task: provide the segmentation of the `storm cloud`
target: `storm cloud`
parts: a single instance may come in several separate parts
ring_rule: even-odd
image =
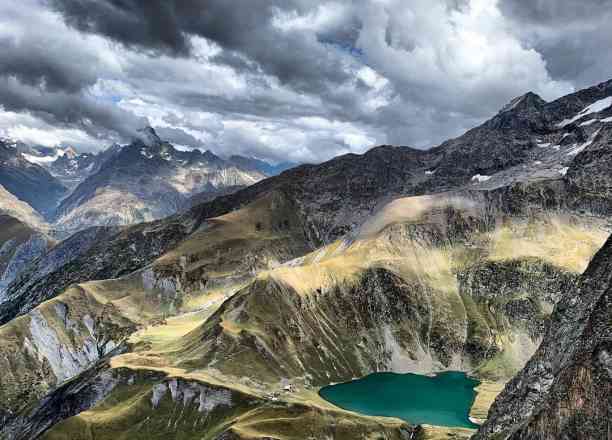
[[[607,26],[612,8],[611,0],[565,1],[471,0],[360,0],[348,1],[272,0],[24,0],[23,4],[0,5],[0,107],[0,134],[33,139],[37,133],[50,132],[46,142],[70,143],[84,149],[102,148],[114,141],[127,142],[139,127],[150,123],[166,139],[184,146],[211,150],[222,155],[243,154],[265,159],[315,162],[348,152],[362,152],[377,144],[391,143],[427,149],[484,121],[515,96],[531,90],[550,100],[579,88],[608,79],[610,59],[606,46],[612,36]]]

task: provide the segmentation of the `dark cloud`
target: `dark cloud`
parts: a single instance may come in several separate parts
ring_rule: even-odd
[[[51,127],[48,143],[74,129],[89,147],[99,138],[101,147],[112,141],[129,141],[137,129],[148,123],[163,137],[175,143],[209,149],[226,156],[235,153],[276,160],[319,161],[350,151],[360,152],[376,144],[391,143],[428,148],[487,119],[512,98],[532,89],[548,100],[607,78],[612,56],[607,47],[612,39],[609,24],[612,0],[541,0],[535,1],[405,0],[324,0],[22,0],[18,2],[0,2],[0,104],[6,113],[0,113],[0,135],[16,125],[33,125],[37,130],[20,130],[31,137]]]
[[[507,15],[520,20],[524,23],[539,24],[545,24],[551,26],[555,26],[564,25],[568,23],[576,23],[584,27],[588,27],[589,22],[597,21],[597,18],[610,12],[609,9],[612,4],[611,0],[540,0],[534,1],[512,0],[502,0],[500,4],[502,12]]]
[[[71,92],[77,92],[86,87],[93,85],[98,79],[95,68],[96,60],[84,53],[79,57],[74,57],[74,53],[66,52],[65,47],[49,46],[42,40],[26,38],[21,39],[11,38],[0,38],[0,76],[11,76],[17,78],[20,82],[33,86],[39,86],[46,90],[53,91],[61,90]]]
[[[0,105],[5,111],[24,112],[31,114],[50,124],[61,127],[68,127],[79,128],[94,138],[115,140],[120,139],[130,138],[136,135],[136,129],[148,124],[147,118],[138,117],[107,102],[100,101],[78,94],[73,94],[60,91],[53,92],[22,84],[13,78],[0,78]]]
[[[156,127],[155,129],[158,136],[162,139],[174,144],[196,148],[206,148],[203,142],[181,129],[180,128],[166,127]]]
[[[512,20],[517,33],[525,43],[541,53],[546,62],[552,77],[570,81],[580,89],[608,79],[612,74],[612,54],[609,49],[612,38],[612,27],[608,26],[612,18],[612,0],[540,0],[536,1],[502,0],[499,5],[503,13]]]
[[[160,0],[144,0],[140,1],[120,0],[99,1],[91,0],[50,0],[49,4],[63,15],[68,25],[72,26],[84,32],[95,33],[109,37],[129,47],[160,52],[168,52],[177,55],[188,55],[190,51],[189,39],[184,33],[180,26],[177,15],[187,11],[194,5],[191,1],[179,2]],[[179,7],[177,11],[177,2]]]
[[[241,55],[254,62],[259,69],[303,91],[325,88],[349,80],[349,74],[343,68],[343,62],[334,49],[320,44],[316,35],[306,31],[285,32],[274,25],[274,16],[280,12],[289,13],[301,13],[311,9],[318,3],[311,1],[289,0],[115,0],[102,1],[94,0],[50,0],[50,4],[62,14],[68,24],[82,31],[100,34],[129,47],[179,56],[188,56],[192,51],[191,36],[202,37],[221,46],[225,51],[217,56],[218,61],[231,63],[235,68],[251,70],[254,65],[240,58]],[[335,25],[324,28],[320,37],[331,41],[350,36],[354,17],[350,16]]]

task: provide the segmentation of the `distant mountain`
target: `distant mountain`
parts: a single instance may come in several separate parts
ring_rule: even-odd
[[[255,158],[236,155],[231,155],[228,160],[233,163],[245,169],[251,169],[259,171],[268,176],[274,176],[288,169],[293,168],[299,165],[298,163],[286,161],[273,165],[267,162]]]
[[[108,224],[122,224],[150,220],[172,214],[178,209],[185,209],[195,205],[241,189],[266,177],[273,176],[297,164],[284,162],[273,165],[268,162],[249,157],[235,155],[225,160],[208,151],[187,151],[176,149],[169,143],[161,141],[152,127],[140,131],[140,139],[127,146],[125,151],[113,165],[97,176],[107,162],[121,154],[123,147],[117,144],[97,153],[84,152],[80,153],[69,147],[48,147],[27,144],[16,140],[6,139],[7,154],[26,168],[32,168],[43,174],[43,168],[66,189],[62,194],[66,199],[61,206],[53,206],[53,202],[59,203],[57,196],[43,207],[46,218],[55,217],[59,222],[59,229],[65,234],[91,225]],[[36,196],[31,187],[16,184],[7,186],[35,203],[37,210],[42,210],[42,201],[36,205]],[[158,187],[146,188],[146,180],[152,177]],[[133,172],[130,166],[133,162],[139,171]],[[91,177],[93,178],[82,187],[77,187]],[[81,208],[82,202],[88,205]]]
[[[148,221],[170,215],[180,209],[188,198],[195,194],[208,191],[215,192],[227,187],[251,185],[267,176],[261,171],[224,160],[209,151],[180,151],[158,137],[153,128],[149,127],[140,132],[141,138],[120,149],[113,149],[105,160],[85,167],[99,168],[78,185],[72,193],[63,200],[56,213],[57,226],[61,229],[74,230],[94,225],[126,224]]]
[[[0,141],[0,185],[21,200],[26,202],[44,216],[49,217],[53,212],[59,201],[67,192],[66,188],[42,166],[27,160],[22,152],[11,142]]]
[[[38,212],[25,202],[19,199],[9,192],[0,184],[0,214],[9,215],[19,220],[33,229],[41,231],[47,231],[49,226]]]
[[[228,195],[243,189],[247,186],[241,185],[235,185],[233,186],[229,186],[218,189],[209,189],[199,193],[195,194],[187,199],[183,204],[182,210],[187,210],[193,207],[203,203],[209,202],[213,200],[218,197]]]
[[[33,260],[46,253],[55,241],[46,234],[51,229],[41,216],[27,203],[18,199],[0,184],[0,304],[6,299],[5,292],[10,284]]]
[[[121,150],[121,146],[117,144],[113,144],[112,146],[98,153],[78,153],[73,150],[67,150],[64,154],[60,155],[54,160],[45,164],[50,173],[55,177],[62,182],[62,184],[71,190],[73,190],[83,181],[88,177],[98,172],[104,163],[115,155]]]

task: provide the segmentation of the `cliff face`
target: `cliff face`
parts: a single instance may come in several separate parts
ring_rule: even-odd
[[[602,249],[598,252],[575,288],[567,291],[555,309],[541,346],[522,371],[508,383],[505,389],[496,400],[489,413],[489,418],[473,439],[547,439],[551,438],[568,439],[610,439],[610,427],[612,376],[612,240],[608,240]]]

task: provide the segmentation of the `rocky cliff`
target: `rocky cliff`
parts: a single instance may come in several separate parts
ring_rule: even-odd
[[[567,290],[555,308],[542,344],[524,368],[507,385],[490,410],[488,419],[474,438],[479,439],[539,439],[560,438],[604,440],[610,437],[609,415],[612,410],[610,397],[612,389],[612,304],[611,300],[612,282],[612,239],[608,241],[595,257],[575,288]]]

